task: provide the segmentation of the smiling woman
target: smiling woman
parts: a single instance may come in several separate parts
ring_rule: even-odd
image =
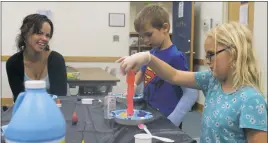
[[[54,29],[52,21],[44,15],[36,14],[31,14],[25,17],[20,28],[20,33],[17,38],[17,47],[19,52],[15,54],[8,59],[6,63],[6,67],[9,84],[11,88],[13,95],[14,103],[19,93],[25,91],[24,82],[28,80],[45,80],[48,93],[53,94],[59,96],[65,96],[67,91],[67,79],[66,72],[65,63],[64,59],[62,55],[55,51],[51,51],[49,47],[49,42],[53,35]]]

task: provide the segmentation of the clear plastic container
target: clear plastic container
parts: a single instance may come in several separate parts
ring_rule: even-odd
[[[104,118],[107,119],[111,119],[112,117],[110,116],[110,112],[114,110],[116,110],[116,96],[113,96],[110,92],[108,95],[104,97]]]

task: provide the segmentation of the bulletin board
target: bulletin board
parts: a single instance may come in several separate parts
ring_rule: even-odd
[[[248,5],[248,25],[249,29],[253,32],[254,15],[254,2],[239,1],[237,2],[228,2],[228,21],[237,21],[239,22],[240,11],[240,7],[243,5]]]

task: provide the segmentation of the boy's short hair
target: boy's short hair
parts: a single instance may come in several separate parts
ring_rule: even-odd
[[[162,28],[164,23],[168,23],[170,27],[169,15],[167,11],[163,6],[156,4],[151,4],[146,6],[137,14],[137,15],[134,22],[134,26],[136,31],[138,32],[146,30],[146,29],[148,26],[152,26],[154,28],[158,29]]]

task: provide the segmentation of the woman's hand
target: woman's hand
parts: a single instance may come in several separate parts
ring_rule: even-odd
[[[141,52],[131,55],[132,56],[123,57],[116,61],[116,62],[120,63],[120,70],[123,75],[126,75],[127,72],[132,69],[136,72],[144,65],[148,64],[151,60],[151,55],[149,51],[147,52]]]

